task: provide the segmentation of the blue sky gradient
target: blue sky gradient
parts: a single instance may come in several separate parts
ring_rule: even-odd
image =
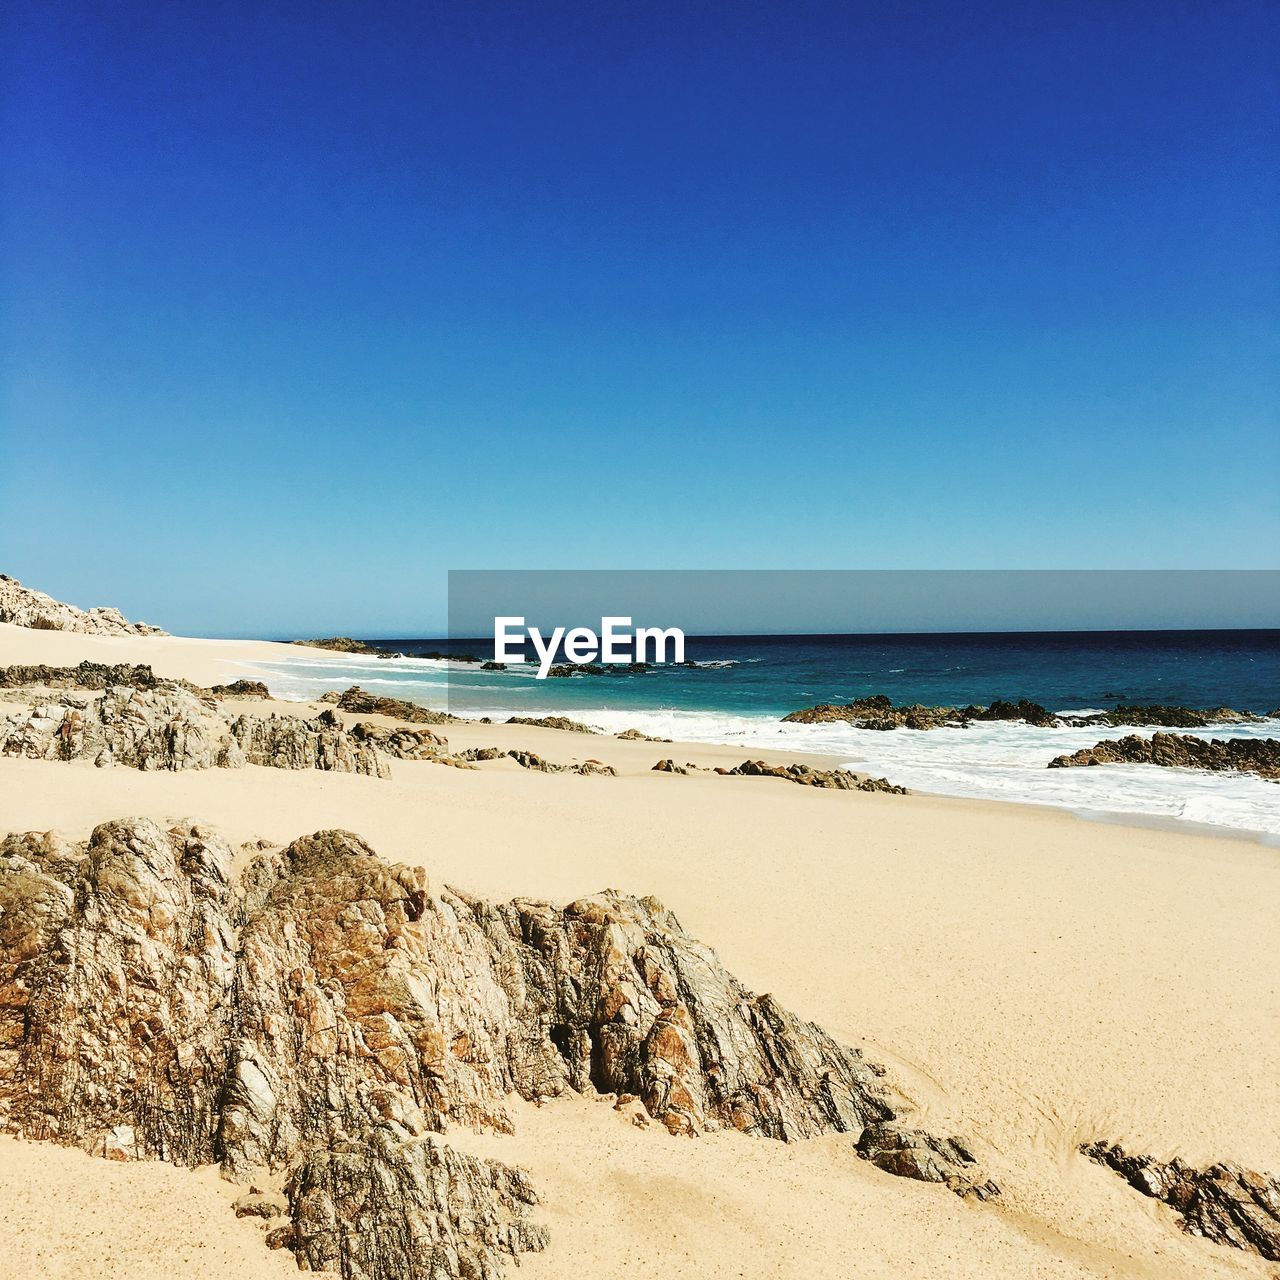
[[[0,569],[80,604],[111,603],[174,629],[218,634],[430,633],[444,624],[446,569],[488,567],[1276,567],[1280,545],[1280,147],[1277,143],[1280,10],[1264,3],[882,4],[65,4],[16,0],[4,22],[0,242]]]

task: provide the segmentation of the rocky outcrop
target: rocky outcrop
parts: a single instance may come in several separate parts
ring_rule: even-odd
[[[343,653],[368,656],[385,656],[385,651],[362,641],[346,636],[336,636],[323,638],[292,640],[292,644]]]
[[[98,635],[125,636],[164,636],[167,632],[143,622],[129,622],[116,608],[100,607],[82,610],[27,587],[11,576],[0,574],[0,622],[41,630],[56,630]]]
[[[885,1160],[888,1140],[865,1138],[893,1120],[898,1101],[861,1054],[742,985],[655,900],[605,892],[561,908],[523,898],[496,906],[449,889],[431,892],[421,869],[385,864],[354,834],[332,830],[257,852],[236,879],[231,848],[205,827],[132,820],[104,824],[80,847],[41,833],[7,838],[0,851],[0,1130],[118,1157],[219,1164],[234,1180],[282,1183],[289,1222],[271,1232],[272,1244],[294,1248],[301,1265],[367,1280],[497,1276],[503,1259],[543,1245],[546,1235],[530,1215],[536,1194],[520,1171],[457,1151],[444,1136],[450,1124],[509,1131],[508,1094],[539,1101],[573,1091],[632,1097],[674,1134],[728,1128],[785,1141],[834,1132],[866,1141],[865,1157],[908,1176],[944,1181],[961,1194],[985,1185],[963,1145],[913,1134],[901,1141],[928,1149],[929,1159]]]
[[[563,716],[550,715],[541,717],[534,717],[512,716],[505,722],[508,724],[540,727],[589,734],[599,734],[599,730],[585,724]]]
[[[37,688],[99,691],[118,686],[140,689],[175,687],[200,695],[270,699],[271,693],[264,682],[244,679],[203,689],[183,679],[157,676],[149,664],[104,664],[86,660],[74,667],[57,667],[44,664],[11,666],[0,668],[0,688]]]
[[[59,761],[88,760],[100,766],[118,765],[149,771],[240,767],[249,764],[291,769],[314,768],[389,777],[389,769],[371,740],[347,731],[335,713],[326,710],[313,720],[290,715],[265,717],[242,715],[228,723],[214,698],[203,697],[174,683],[150,688],[110,687],[97,699],[70,694],[0,719],[0,755]]]
[[[664,738],[648,735],[635,728],[630,728],[615,735],[619,740],[634,741],[642,741],[667,744],[672,743],[671,739]]]
[[[999,1195],[999,1188],[990,1180],[978,1181],[977,1161],[963,1141],[957,1137],[939,1138],[919,1129],[904,1128],[892,1122],[880,1122],[866,1126],[856,1148],[862,1157],[887,1172],[923,1181],[943,1183],[963,1199],[972,1196],[981,1201]]]
[[[1280,1261],[1280,1178],[1251,1171],[1231,1163],[1220,1163],[1198,1170],[1176,1159],[1166,1164],[1144,1155],[1129,1155],[1119,1146],[1098,1142],[1081,1147],[1083,1154],[1114,1171],[1144,1195],[1162,1201],[1178,1211],[1183,1231],[1226,1245],[1256,1252],[1270,1261]]]
[[[370,694],[358,686],[353,686],[339,694],[327,694],[320,700],[334,703],[340,710],[363,715],[378,714],[414,723],[429,724],[464,723],[462,719],[445,712],[433,710],[404,700]]]
[[[227,727],[213,703],[175,685],[151,689],[109,688],[97,700],[65,693],[58,701],[45,702],[0,720],[0,755],[59,761],[89,760],[100,766],[119,765],[144,770],[206,769],[227,762]]]
[[[910,794],[907,788],[891,784],[886,778],[860,778],[854,773],[844,770],[820,770],[804,764],[771,765],[759,760],[748,760],[730,770],[719,766],[714,772],[726,776],[745,776],[777,778],[803,785],[824,788],[870,792],[884,792],[903,795]]]
[[[1047,767],[1056,768],[1135,763],[1206,770],[1251,772],[1269,779],[1280,779],[1280,740],[1268,738],[1206,739],[1188,735],[1155,732],[1150,739],[1133,734],[1117,740],[1103,740],[1093,747],[1056,757]]]
[[[208,691],[214,697],[234,697],[269,700],[271,696],[268,686],[263,682],[245,679],[239,679],[231,683],[212,686]]]
[[[1076,724],[1142,727],[1155,726],[1170,728],[1199,728],[1221,725],[1259,722],[1262,717],[1230,708],[1197,709],[1159,705],[1143,706],[1121,705],[1098,716],[1093,716],[1067,721]]]
[[[822,704],[793,712],[783,717],[784,722],[808,724],[842,722],[864,729],[883,731],[904,728],[916,730],[967,727],[975,723],[1016,721],[1043,728],[1105,726],[1145,726],[1198,727],[1259,722],[1263,717],[1225,707],[1205,710],[1163,706],[1122,706],[1103,712],[1081,715],[1055,715],[1039,704],[1025,699],[1015,701],[997,700],[988,706],[927,706],[919,704],[895,706],[886,695],[876,695],[845,704]]]
[[[351,736],[358,741],[366,743],[385,755],[408,760],[426,760],[433,759],[447,752],[448,740],[426,728],[416,729],[377,726],[364,722],[359,722],[350,728]]]
[[[268,717],[241,715],[229,724],[230,743],[220,762],[232,768],[241,763],[292,770],[315,769],[363,774],[385,778],[390,776],[389,768],[370,740],[348,732],[339,717],[330,709],[311,720],[291,715],[272,715]]]

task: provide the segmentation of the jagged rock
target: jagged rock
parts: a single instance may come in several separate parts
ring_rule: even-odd
[[[678,765],[673,759],[665,758],[657,762],[653,767],[651,771],[656,771],[683,775],[687,775],[689,771],[686,767]]]
[[[1225,707],[1207,710],[1160,706],[1121,706],[1102,713],[1086,715],[1055,715],[1040,704],[1024,699],[1015,701],[997,700],[989,706],[969,705],[964,707],[911,705],[896,707],[886,695],[876,695],[840,705],[823,704],[793,712],[783,717],[784,722],[801,723],[847,722],[858,728],[883,731],[904,728],[919,730],[966,727],[974,723],[1017,721],[1044,728],[1071,726],[1161,725],[1179,727],[1202,727],[1215,724],[1253,723],[1262,717]]]
[[[491,671],[506,671],[508,668],[508,663],[489,660],[481,663],[481,669]]]
[[[1280,1179],[1251,1171],[1230,1163],[1220,1163],[1198,1170],[1177,1159],[1165,1164],[1145,1155],[1129,1155],[1119,1146],[1098,1142],[1081,1146],[1082,1153],[1124,1177],[1129,1184],[1147,1196],[1169,1204],[1181,1214],[1180,1223],[1184,1231],[1226,1245],[1257,1252],[1270,1261],[1280,1261]]]
[[[222,762],[227,729],[213,703],[173,684],[153,689],[109,688],[96,701],[65,694],[59,701],[40,704],[0,720],[0,755],[64,761],[88,759],[101,766],[116,764],[146,770],[210,769]]]
[[[450,1123],[509,1130],[508,1094],[536,1101],[573,1091],[631,1097],[674,1134],[727,1127],[786,1141],[831,1132],[855,1135],[894,1119],[895,1098],[861,1054],[740,984],[658,901],[606,892],[560,908],[523,898],[495,906],[453,890],[429,891],[422,869],[389,865],[353,834],[330,830],[257,854],[233,881],[231,848],[206,828],[136,819],[104,824],[74,849],[46,835],[15,836],[0,844],[0,1130],[128,1159],[157,1158],[191,1166],[218,1161],[233,1180],[283,1185],[291,1225],[270,1243],[295,1249],[302,1265],[367,1280],[497,1276],[503,1258],[542,1246],[546,1234],[529,1217],[536,1198],[523,1173],[455,1151],[441,1135]],[[959,1190],[980,1185],[964,1144],[912,1134],[911,1143],[930,1152],[928,1170]]]
[[[1207,709],[1196,709],[1159,705],[1145,706],[1121,705],[1096,717],[1085,718],[1085,724],[1104,724],[1112,726],[1157,726],[1175,728],[1199,728],[1221,725],[1260,722],[1264,717],[1226,707]]]
[[[617,776],[617,769],[594,760],[570,764],[559,764],[548,761],[535,753],[523,750],[514,749],[506,751],[506,755],[524,768],[547,773],[572,773],[583,775]]]
[[[875,1123],[864,1129],[857,1147],[859,1155],[877,1167],[896,1175],[928,1182],[940,1182],[962,1197],[973,1196],[983,1201],[999,1194],[999,1188],[989,1180],[977,1181],[977,1161],[961,1140],[955,1137],[939,1138],[917,1129],[905,1129],[891,1123]]]
[[[730,770],[719,766],[714,772],[726,776],[752,776],[778,778],[803,785],[833,789],[879,792],[904,795],[909,794],[908,788],[892,784],[885,778],[861,778],[847,770],[820,770],[804,764],[771,765],[759,760],[748,760]]]
[[[594,663],[563,663],[554,665],[548,671],[548,677],[567,678],[582,676],[607,674],[608,669],[605,665]]]
[[[363,722],[359,722],[350,728],[351,736],[358,741],[367,743],[383,753],[397,758],[413,760],[433,759],[446,751],[448,744],[446,739],[426,728],[412,729],[397,727],[382,727]]]
[[[587,725],[562,716],[552,715],[541,717],[534,717],[512,716],[505,722],[509,724],[539,727],[590,734],[600,734],[599,730]]]
[[[163,636],[167,633],[144,622],[130,622],[115,608],[97,607],[86,610],[58,601],[45,594],[23,586],[18,580],[8,575],[0,574],[0,622],[36,629],[66,631],[98,635],[133,636]]]
[[[1103,740],[1093,747],[1057,757],[1048,764],[1049,768],[1135,763],[1216,771],[1235,770],[1255,773],[1265,778],[1280,779],[1280,740],[1268,738],[1205,739],[1189,735],[1156,733],[1149,739],[1133,734],[1117,740]]]
[[[0,688],[15,688],[33,686],[45,688],[70,688],[98,691],[117,685],[149,689],[166,684],[174,684],[194,691],[195,687],[184,681],[163,679],[155,675],[150,665],[136,664],[117,664],[109,665],[85,660],[75,667],[59,667],[44,665],[14,665],[0,669]]]
[[[292,769],[313,768],[389,777],[389,769],[372,742],[348,732],[333,712],[323,712],[314,721],[290,715],[265,718],[243,715],[228,724],[213,698],[204,698],[178,685],[166,684],[152,689],[108,688],[98,700],[67,694],[56,702],[43,703],[0,720],[0,755],[64,761],[87,759],[100,766],[118,765],[145,770],[178,770],[255,765]]]
[[[437,711],[403,700],[371,694],[355,685],[340,694],[326,694],[321,701],[331,701],[343,711],[364,715],[378,714],[415,723],[429,724],[464,723],[462,719],[445,712]]]
[[[631,728],[614,735],[620,740],[645,741],[649,742],[669,744],[673,740],[649,735],[635,728]]]
[[[229,726],[230,743],[220,763],[232,766],[241,763],[294,770],[315,769],[363,774],[385,778],[390,776],[389,768],[372,743],[347,731],[339,717],[332,710],[325,710],[312,720],[290,715],[238,716]]]
[[[240,1197],[233,1203],[233,1210],[237,1217],[253,1216],[268,1219],[285,1216],[288,1212],[288,1205],[283,1199],[257,1191],[252,1191],[247,1195]]]
[[[271,695],[267,685],[263,682],[245,679],[239,679],[231,683],[212,686],[209,690],[210,694],[217,697],[233,697],[270,699]]]

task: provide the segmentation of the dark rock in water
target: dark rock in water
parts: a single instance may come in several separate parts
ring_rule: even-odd
[[[341,710],[361,715],[378,714],[415,723],[431,724],[464,723],[462,719],[445,712],[429,709],[407,701],[368,693],[358,686],[354,686],[337,695],[328,694],[321,700],[331,701]]]
[[[592,675],[604,675],[607,669],[603,665],[591,663],[581,664],[566,664],[554,664],[548,671],[548,677],[563,678]]]
[[[1258,722],[1262,717],[1225,707],[1206,710],[1159,706],[1146,707],[1122,706],[1093,715],[1055,715],[1039,704],[1026,699],[1015,701],[997,700],[989,706],[969,705],[964,707],[911,705],[895,706],[882,694],[839,705],[826,703],[793,712],[783,717],[784,722],[801,723],[847,722],[859,728],[874,730],[912,729],[925,730],[947,727],[966,727],[974,723],[1017,721],[1036,727],[1146,725],[1190,727]]]
[[[1098,1142],[1080,1147],[1083,1154],[1121,1175],[1136,1191],[1174,1207],[1181,1215],[1180,1224],[1184,1231],[1226,1245],[1256,1252],[1270,1261],[1280,1261],[1280,1179],[1248,1170],[1231,1163],[1220,1163],[1198,1170],[1177,1159],[1165,1164],[1145,1155],[1129,1155],[1119,1146]]]
[[[600,734],[600,730],[587,725],[562,716],[552,715],[543,717],[532,717],[512,716],[505,722],[508,724],[538,727],[589,734]]]
[[[1121,705],[1099,717],[1089,719],[1088,723],[1099,723],[1117,726],[1157,726],[1171,728],[1202,728],[1217,724],[1244,723],[1255,721],[1258,717],[1226,707],[1204,710],[1160,705],[1142,706]]]
[[[212,686],[209,690],[210,694],[219,697],[235,697],[269,699],[271,695],[266,684],[259,681],[240,679],[229,684]]]
[[[481,664],[481,670],[498,671],[506,671],[508,668],[508,664],[504,662],[492,661],[486,661]]]
[[[751,776],[777,778],[804,785],[823,788],[872,792],[884,792],[903,795],[910,794],[907,788],[889,783],[885,778],[861,778],[847,770],[819,770],[805,764],[770,765],[762,761],[749,760],[731,769],[717,768],[714,772],[726,776]]]
[[[469,664],[475,664],[481,662],[477,656],[472,654],[454,653],[433,650],[409,655],[400,655],[427,660],[448,661]],[[501,664],[502,669],[505,669],[505,664]],[[487,667],[491,664],[483,664]]]
[[[1057,768],[1134,763],[1218,771],[1234,770],[1255,773],[1265,778],[1280,779],[1280,741],[1268,738],[1208,739],[1187,735],[1156,732],[1150,739],[1135,735],[1101,741],[1093,747],[1057,757],[1046,767]]]
[[[917,1129],[903,1129],[892,1123],[882,1122],[866,1126],[858,1143],[857,1152],[864,1159],[887,1172],[921,1181],[942,1183],[962,1198],[973,1196],[981,1201],[1000,1195],[999,1187],[988,1179],[980,1181],[975,1158],[961,1140],[955,1137],[939,1138]]]
[[[1021,721],[1036,727],[1053,727],[1061,722],[1041,705],[1024,699],[1015,702],[997,700],[988,707],[971,706],[964,709],[964,718],[981,722],[996,721]]]
[[[422,868],[387,864],[354,834],[325,830],[280,850],[259,848],[237,877],[232,848],[206,827],[133,819],[103,824],[80,846],[34,832],[0,841],[0,990],[0,1130],[125,1159],[162,1159],[189,1166],[218,1162],[231,1180],[284,1186],[284,1205],[254,1202],[253,1212],[286,1209],[289,1227],[271,1230],[269,1246],[293,1248],[305,1270],[332,1270],[357,1280],[495,1280],[504,1259],[545,1246],[546,1232],[532,1217],[537,1193],[519,1170],[459,1151],[442,1135],[449,1124],[510,1132],[509,1094],[537,1102],[573,1092],[627,1095],[674,1134],[729,1128],[786,1142],[827,1133],[880,1134],[901,1102],[859,1052],[742,985],[657,900],[605,892],[562,907],[525,899],[494,905],[448,889],[431,892]],[[976,1186],[981,1182],[962,1142],[909,1132],[891,1141],[929,1155],[890,1160],[888,1137],[867,1138],[866,1153],[892,1171]]]

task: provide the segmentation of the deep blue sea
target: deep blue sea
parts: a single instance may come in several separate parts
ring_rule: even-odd
[[[535,680],[532,666],[491,673],[470,665],[411,656],[386,659],[300,652],[298,660],[270,667],[265,678],[282,697],[308,697],[352,684],[473,717],[562,713],[612,732],[632,726],[663,737],[744,745],[745,750],[817,750],[921,790],[983,798],[1036,802],[1091,813],[1140,814],[1280,835],[1280,786],[1252,777],[1130,766],[1047,771],[1049,759],[1125,730],[1035,729],[1018,723],[923,731],[874,732],[843,725],[782,725],[781,716],[800,707],[885,693],[896,703],[956,705],[1028,698],[1054,711],[1111,709],[1121,704],[1232,707],[1264,714],[1280,707],[1280,630],[688,637],[685,656],[696,667],[659,666],[642,673]],[[491,641],[371,638],[372,643],[410,655],[436,651],[491,656]],[[1280,736],[1280,723],[1205,730],[1207,736]]]

